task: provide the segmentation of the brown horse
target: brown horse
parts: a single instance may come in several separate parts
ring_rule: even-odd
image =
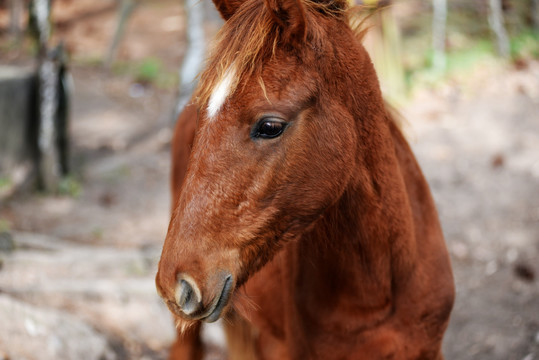
[[[441,343],[454,300],[454,287],[449,258],[429,188],[412,153],[384,103],[373,66],[355,31],[351,29],[346,0],[213,0],[225,21],[193,102],[180,117],[173,141],[173,211],[156,278],[157,289],[178,321],[179,337],[172,349],[171,359],[200,359],[203,353],[199,335],[200,323],[225,318],[229,359],[442,359]]]

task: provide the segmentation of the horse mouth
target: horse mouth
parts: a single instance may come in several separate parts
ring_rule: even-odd
[[[233,280],[231,275],[228,275],[225,280],[223,287],[220,294],[217,299],[207,312],[208,315],[201,318],[202,321],[209,323],[214,322],[219,319],[224,309],[228,303],[230,299],[233,289]]]

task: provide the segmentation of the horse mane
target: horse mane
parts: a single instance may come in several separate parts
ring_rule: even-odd
[[[247,0],[225,24],[218,33],[207,61],[206,69],[200,76],[200,81],[195,94],[196,103],[201,108],[207,104],[214,88],[226,78],[227,72],[233,69],[235,75],[230,85],[230,93],[234,92],[242,79],[256,76],[262,88],[265,89],[260,75],[265,61],[275,55],[276,50],[280,43],[282,35],[282,30],[266,6],[264,0]],[[347,22],[356,35],[357,40],[361,41],[368,29],[364,27],[366,16],[359,20],[357,14],[364,10],[365,6],[346,7],[342,9],[342,2],[331,0],[322,3],[311,0],[299,0],[304,4],[307,16],[319,16],[340,17]],[[307,31],[307,39],[311,42],[313,47],[318,47],[322,40],[322,31],[315,21],[310,21]]]

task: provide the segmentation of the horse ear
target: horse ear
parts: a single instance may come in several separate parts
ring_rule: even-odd
[[[237,10],[245,0],[212,0],[217,9],[222,17],[225,21],[232,17]]]
[[[304,41],[306,37],[306,13],[305,6],[301,0],[264,0],[266,6],[274,20],[282,29],[285,39],[290,40],[297,40]]]

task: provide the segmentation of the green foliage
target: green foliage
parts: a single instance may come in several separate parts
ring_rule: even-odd
[[[447,54],[447,69],[448,73],[456,71],[464,71],[472,68],[479,63],[495,55],[495,50],[491,41],[483,39],[475,42],[472,46],[465,48],[455,50]]]
[[[0,233],[3,232],[9,232],[11,228],[11,224],[8,220],[0,218]]]
[[[107,183],[114,184],[121,183],[127,177],[131,175],[131,170],[129,166],[124,164],[110,170],[103,174],[103,180],[107,182]]]
[[[445,69],[435,69],[432,65],[433,52],[429,49],[424,51],[422,59],[415,53],[416,58],[414,62],[415,67],[407,67],[405,70],[405,76],[408,92],[413,93],[415,89],[426,86],[431,87],[436,86],[448,78],[458,79],[465,78],[480,64],[485,64],[497,61],[494,46],[490,40],[482,40],[469,43],[465,46],[448,50],[446,54],[446,64]]]
[[[153,58],[148,58],[140,62],[124,62],[116,61],[113,66],[113,72],[118,75],[131,77],[133,81],[147,85],[151,84],[160,88],[171,89],[177,85],[178,79],[176,72],[173,72],[166,68],[159,59]]]
[[[156,82],[159,76],[162,71],[162,64],[160,60],[153,58],[148,58],[141,62],[138,66],[136,70],[135,79],[136,81],[144,83],[152,83]]]
[[[58,186],[58,191],[61,195],[65,195],[77,198],[81,195],[82,191],[82,186],[80,182],[72,176],[67,176],[61,180]]]
[[[95,240],[99,241],[103,239],[104,233],[104,232],[103,228],[99,227],[95,227],[92,231],[92,236],[94,239]]]
[[[0,177],[0,190],[7,188],[9,188],[12,184],[12,182],[10,178],[4,177]]]
[[[512,58],[539,58],[539,31],[535,31],[531,29],[526,29],[519,34],[511,38],[511,54]]]
[[[96,68],[102,66],[103,61],[101,57],[95,56],[85,56],[87,57],[83,57],[71,58],[70,60],[71,64],[75,64],[79,66],[85,67]]]
[[[448,78],[455,79],[464,79],[479,66],[491,65],[508,61],[499,57],[497,53],[496,39],[488,24],[488,5],[464,0],[448,1],[447,35],[446,44],[446,65],[444,69],[433,69],[432,32],[432,8],[426,7],[422,10],[430,11],[419,11],[417,7],[421,6],[420,1],[410,8],[416,7],[415,12],[412,16],[401,17],[399,20],[402,32],[402,60],[408,92],[413,92],[415,88],[423,86],[435,86]],[[531,30],[529,17],[530,5],[528,1],[514,1],[505,13],[505,24],[509,33],[511,49],[511,58],[516,59],[539,59],[539,32]]]
[[[405,44],[421,44],[415,48],[424,51],[409,51],[404,53],[405,77],[408,90],[412,92],[416,87],[426,86],[432,86],[448,78],[464,78],[478,67],[486,64],[505,61],[497,56],[495,41],[494,37],[468,38],[459,33],[448,34],[451,46],[446,53],[446,68],[442,72],[436,71],[432,68],[433,51],[423,45],[418,38],[405,39]],[[516,59],[539,59],[539,32],[527,29],[511,37],[511,58]],[[405,49],[413,48],[405,45]]]

